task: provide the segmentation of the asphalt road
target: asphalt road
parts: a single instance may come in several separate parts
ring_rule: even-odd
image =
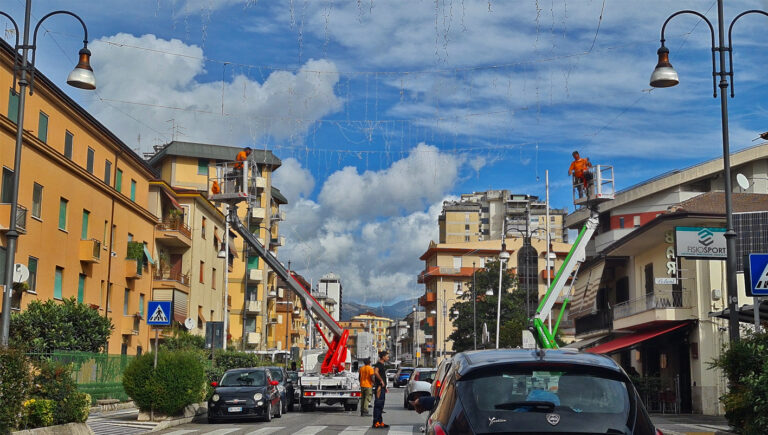
[[[308,413],[290,412],[269,423],[258,421],[242,421],[212,424],[208,424],[205,419],[192,423],[173,427],[156,433],[171,435],[192,435],[196,434],[225,435],[297,434],[301,435],[324,434],[342,434],[346,435],[381,434],[401,435],[420,434],[426,415],[403,409],[403,388],[390,388],[385,404],[384,422],[390,425],[390,429],[371,429],[372,417],[360,417],[360,411],[344,411],[342,406],[328,407],[319,407],[317,411]]]

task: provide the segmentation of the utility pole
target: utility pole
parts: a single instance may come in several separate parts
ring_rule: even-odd
[[[477,342],[476,338],[477,336],[476,313],[476,291],[475,268],[475,263],[473,260],[473,281],[472,288],[473,310],[473,330],[474,350],[477,350]]]

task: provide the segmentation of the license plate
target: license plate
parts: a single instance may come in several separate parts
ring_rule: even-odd
[[[232,413],[233,412],[242,412],[242,407],[228,407],[228,412]]]

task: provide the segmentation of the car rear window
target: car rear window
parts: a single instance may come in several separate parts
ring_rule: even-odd
[[[433,382],[436,372],[437,371],[421,371],[423,372],[419,372],[419,376],[418,380],[424,382],[429,382],[429,383]]]
[[[257,371],[249,371],[231,372],[225,373],[221,381],[220,386],[225,387],[256,386],[266,386],[266,374],[262,369]]]
[[[403,375],[408,375],[412,373],[413,371],[413,369],[401,369],[400,374]]]
[[[528,369],[497,367],[476,374],[472,373],[457,382],[458,395],[469,422],[477,433],[535,432],[614,433],[624,433],[628,424],[632,402],[628,387],[618,374],[579,367],[561,365],[556,367]]]
[[[270,369],[270,372],[272,376],[273,380],[275,380],[279,382],[282,382],[283,380],[283,375],[282,370],[276,369]]]

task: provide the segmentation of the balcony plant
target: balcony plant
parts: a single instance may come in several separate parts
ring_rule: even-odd
[[[127,251],[126,258],[128,259],[137,260],[137,274],[141,275],[144,258],[144,243],[129,241],[127,247]]]
[[[169,210],[166,216],[165,222],[169,224],[174,227],[174,228],[178,226],[181,221],[182,217],[182,213],[178,210],[174,208]]]

